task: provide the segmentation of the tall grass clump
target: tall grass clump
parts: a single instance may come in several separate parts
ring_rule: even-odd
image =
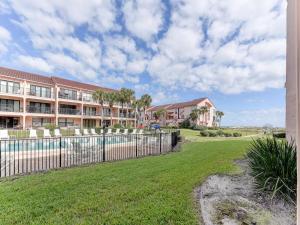
[[[257,188],[263,191],[270,192],[272,196],[272,200],[275,196],[285,199],[289,201],[295,202],[296,198],[297,171],[296,164],[296,148],[293,142],[291,144],[285,140],[281,140],[273,138],[268,138],[262,139],[253,140],[249,148],[247,155],[249,159],[249,163],[251,170],[251,175],[254,177]]]

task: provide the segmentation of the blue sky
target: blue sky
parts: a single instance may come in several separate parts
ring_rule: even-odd
[[[203,0],[199,1],[191,0],[123,0],[108,1],[94,0],[47,0],[43,1],[27,0],[0,1],[0,65],[47,75],[54,75],[114,88],[127,87],[134,89],[138,96],[145,93],[152,95],[154,104],[182,101],[207,96],[214,102],[217,108],[225,112],[223,125],[261,126],[267,124],[284,127],[285,115],[285,46],[286,0]]]

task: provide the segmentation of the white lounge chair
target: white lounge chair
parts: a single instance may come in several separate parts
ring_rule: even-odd
[[[137,134],[137,129],[133,129],[132,135],[133,134]]]
[[[112,134],[112,129],[109,128],[107,132],[107,134]]]
[[[139,129],[139,134],[143,134],[144,132],[144,130],[142,128],[140,131]]]
[[[2,140],[6,140],[10,139],[10,137],[8,133],[8,130],[0,130],[0,139]]]
[[[29,134],[29,138],[35,138],[36,139],[37,138],[37,134],[36,130],[32,129],[31,129]]]
[[[124,130],[123,134],[126,135],[128,135],[128,129],[124,129]]]
[[[102,128],[100,131],[100,134],[103,134],[104,132],[104,130]]]
[[[78,136],[82,136],[81,131],[80,133],[80,129],[75,129],[75,134],[73,135]]]
[[[51,135],[49,129],[44,129],[43,134],[43,138],[51,138]]]
[[[92,128],[90,131],[91,135],[97,135],[96,131],[94,131],[96,130]]]
[[[117,128],[115,134],[120,134],[120,130],[121,129]]]
[[[55,129],[54,132],[54,137],[61,137],[62,136],[59,129]]]
[[[88,129],[84,129],[83,132],[84,137],[85,136],[89,136],[90,134],[88,131]]]

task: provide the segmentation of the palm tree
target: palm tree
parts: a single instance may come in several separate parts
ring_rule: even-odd
[[[118,92],[117,97],[118,100],[121,104],[121,108],[123,113],[124,104],[127,103],[127,104],[132,103],[132,102],[135,98],[134,96],[135,92],[133,90],[125,88],[120,88],[122,89]],[[126,120],[126,125],[127,123],[127,118]]]
[[[219,124],[219,127],[221,127],[221,120],[224,115],[224,112],[220,111],[216,111],[216,117]]]
[[[111,127],[113,124],[113,112],[112,114],[113,107],[117,100],[117,96],[116,92],[108,92],[107,94],[106,92],[105,98],[108,102],[109,108],[110,106],[111,114],[110,112],[111,120]]]
[[[153,113],[155,114],[153,114],[157,122],[166,112],[166,110],[164,109],[160,109],[157,111]]]
[[[101,116],[101,125],[103,128],[103,107],[105,99],[105,97],[106,93],[101,89],[97,89],[94,93],[93,91],[92,98],[95,100],[93,101],[97,101],[101,106],[102,111]]]
[[[191,113],[190,114],[190,119],[191,119],[193,123],[197,122],[199,115],[199,109],[193,109]]]
[[[146,94],[145,93],[142,97],[141,95],[141,105],[143,109],[144,117],[145,119],[146,115],[146,109],[150,107],[152,102],[152,97],[150,95]]]
[[[143,107],[143,103],[141,99],[136,99],[138,100],[134,100],[132,103],[132,107],[135,111],[134,110],[135,120],[135,127],[137,127],[136,124],[137,124],[137,120],[139,120],[140,116],[139,118],[141,108]]]
[[[210,111],[209,110],[207,106],[202,106],[201,108],[200,106],[199,113],[199,114],[204,116],[205,118],[206,113]]]

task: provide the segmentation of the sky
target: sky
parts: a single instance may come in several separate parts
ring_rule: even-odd
[[[4,66],[45,75],[53,75],[112,88],[126,87],[135,90],[137,96],[147,93],[153,97],[153,104],[173,103],[203,97],[207,97],[212,100],[217,108],[225,113],[222,124],[228,126],[262,126],[266,124],[283,127],[285,123],[285,90],[286,24],[286,0],[182,0],[71,0],[0,0],[0,66]]]

